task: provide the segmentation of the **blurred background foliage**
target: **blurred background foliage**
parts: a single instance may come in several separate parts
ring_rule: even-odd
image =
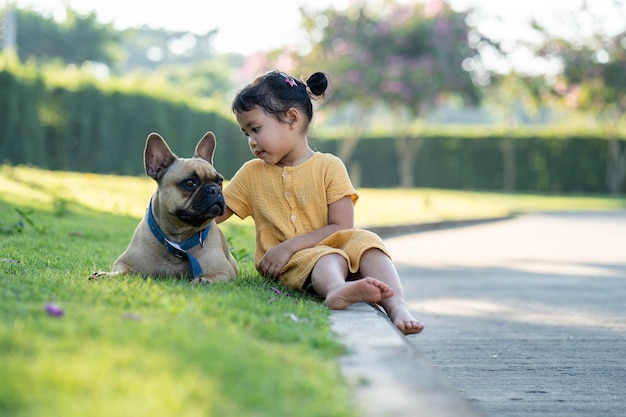
[[[626,108],[626,15],[622,29],[609,32],[583,1],[581,9],[563,17],[571,29],[567,37],[536,20],[527,28],[534,41],[520,40],[515,43],[481,29],[484,10],[455,8],[445,1],[353,1],[347,9],[302,10],[302,25],[309,41],[303,48],[262,51],[248,56],[216,53],[212,46],[215,29],[199,34],[141,27],[122,30],[100,23],[95,13],[80,14],[68,8],[63,22],[10,4],[0,9],[0,162],[15,164],[31,164],[50,169],[137,174],[142,173],[141,152],[146,136],[154,130],[163,134],[178,154],[187,155],[205,131],[214,129],[219,140],[216,166],[228,177],[251,156],[230,112],[230,100],[243,85],[262,72],[277,68],[303,78],[320,69],[331,76],[333,91],[316,115],[313,147],[336,153],[345,161],[356,184],[363,187],[430,186],[449,188],[625,194],[626,190],[626,138],[623,113]],[[533,69],[516,64],[521,50],[535,63]],[[613,2],[614,12],[625,14],[624,4]]]

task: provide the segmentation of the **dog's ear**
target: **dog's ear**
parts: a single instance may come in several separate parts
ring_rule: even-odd
[[[214,153],[216,146],[216,140],[215,136],[213,132],[209,131],[203,137],[198,143],[195,149],[194,157],[203,159],[207,161],[213,166],[213,159]]]
[[[147,137],[144,158],[146,174],[156,180],[161,176],[164,171],[178,158],[170,149],[163,138],[158,133],[152,133]]]

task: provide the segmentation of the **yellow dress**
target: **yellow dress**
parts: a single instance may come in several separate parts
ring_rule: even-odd
[[[267,164],[259,159],[250,160],[241,167],[223,190],[227,206],[239,217],[243,219],[250,215],[254,219],[256,232],[255,264],[257,268],[265,253],[272,247],[288,239],[314,231],[328,224],[328,206],[346,196],[351,196],[354,205],[358,199],[358,195],[351,183],[345,167],[341,160],[333,155],[316,152],[312,157],[297,166],[283,167]],[[317,260],[322,256],[333,253],[339,254],[347,260],[350,272],[358,272],[361,255],[368,249],[377,248],[389,255],[381,239],[374,233],[360,229],[349,229],[337,232],[329,236],[311,248],[304,249],[294,254],[282,270],[278,278],[282,284],[293,288],[302,289]]]

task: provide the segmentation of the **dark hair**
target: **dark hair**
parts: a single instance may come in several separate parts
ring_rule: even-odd
[[[284,121],[283,117],[290,108],[296,108],[304,113],[310,122],[313,116],[312,99],[316,100],[324,97],[328,86],[327,76],[321,72],[317,72],[310,76],[305,83],[285,73],[274,70],[256,78],[253,82],[242,89],[234,98],[232,104],[232,112],[239,113],[252,110],[256,105],[280,122]]]

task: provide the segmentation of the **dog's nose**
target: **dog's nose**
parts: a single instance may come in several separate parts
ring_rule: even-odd
[[[205,187],[205,192],[208,194],[221,194],[221,188],[219,185],[215,184],[210,184]]]

